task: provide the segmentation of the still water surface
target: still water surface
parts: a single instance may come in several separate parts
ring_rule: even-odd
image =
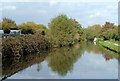
[[[117,56],[116,56],[113,54],[98,46],[91,42],[86,42],[88,43],[82,42],[84,43],[79,43],[73,46],[74,47],[69,47],[55,48],[45,52],[38,54],[34,54],[26,56],[18,61],[14,61],[7,59],[4,61],[3,62],[3,77],[8,77],[5,79],[117,79],[118,77],[118,61]]]

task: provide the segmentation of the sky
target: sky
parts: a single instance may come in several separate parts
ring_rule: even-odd
[[[32,21],[38,24],[43,24],[47,26],[50,21],[57,16],[61,14],[65,14],[70,18],[76,19],[82,26],[82,27],[86,27],[91,26],[95,24],[98,24],[103,25],[107,21],[114,23],[115,23],[116,26],[118,23],[118,0],[60,0],[44,0],[46,1],[40,0],[10,0],[1,0],[2,2],[2,9],[1,8],[0,10],[2,10],[2,14],[2,18],[6,17],[16,21],[17,24],[20,24],[24,22],[31,21]]]

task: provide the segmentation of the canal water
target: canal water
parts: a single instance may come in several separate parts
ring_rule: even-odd
[[[7,59],[3,60],[3,79],[43,79],[117,79],[118,77],[118,61],[117,54],[110,52],[107,50],[97,45],[96,45],[92,42],[81,42],[83,43],[79,43],[71,47],[54,48],[47,51],[43,51],[42,53],[34,54],[30,54],[18,60],[14,59]]]

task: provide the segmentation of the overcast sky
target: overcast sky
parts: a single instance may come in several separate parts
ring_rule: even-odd
[[[95,24],[99,24],[102,25],[107,21],[115,23],[117,26],[118,22],[118,0],[97,0],[99,1],[91,0],[84,0],[69,0],[69,3],[68,0],[49,0],[50,1],[46,0],[47,1],[39,0],[34,1],[32,0],[17,0],[15,3],[14,0],[10,0],[12,1],[10,3],[9,0],[2,0],[2,17],[6,17],[16,21],[17,24],[20,24],[24,22],[30,21],[34,21],[35,23],[42,24],[46,25],[47,26],[49,22],[50,24],[51,19],[61,14],[65,14],[69,17],[75,19],[84,27],[90,26]]]

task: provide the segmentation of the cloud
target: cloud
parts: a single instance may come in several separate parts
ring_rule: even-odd
[[[118,8],[118,4],[114,5],[107,6],[107,9],[114,9]]]
[[[110,16],[112,12],[110,12],[107,10],[101,10],[99,11],[97,10],[93,12],[89,15],[89,18],[93,18],[104,17],[105,18],[109,16],[109,14]]]
[[[103,15],[99,12],[92,14],[88,17],[90,18],[93,18],[102,16]]]
[[[49,4],[52,6],[56,4],[57,3],[59,2],[55,0],[50,0]]]
[[[16,6],[3,6],[3,11],[4,9],[11,10],[16,10]]]
[[[116,4],[110,5],[108,5],[103,8],[105,9],[100,8],[102,9],[97,9],[96,7],[96,9],[89,12],[90,16],[89,14],[89,18],[93,18],[102,17],[106,17],[104,18],[111,16],[113,14],[116,14],[117,13],[118,5],[119,4],[114,3]],[[114,16],[115,15],[113,15],[113,16]]]
[[[49,25],[47,24],[50,23],[51,19],[55,17],[60,14],[65,14],[69,17],[77,19],[80,24],[82,24],[83,27],[87,27],[92,25],[97,24],[103,25],[106,21],[114,22],[117,25],[118,12],[117,7],[118,6],[116,2],[112,3],[113,2],[107,3],[109,2],[97,3],[84,3],[78,2],[80,3],[76,3],[68,2],[70,3],[60,2],[59,4],[58,0],[57,1],[53,0],[49,0],[51,1],[43,3],[41,2],[31,3],[27,2],[23,3],[15,2],[6,2],[2,4],[2,8],[6,6],[16,6],[17,9],[15,10],[14,11],[14,14],[13,11],[7,8],[7,9],[2,11],[3,13],[3,17],[7,17],[15,20],[17,24],[21,24],[22,22],[33,21],[36,23],[40,23],[45,25]],[[15,7],[12,7],[14,10],[16,8]]]

